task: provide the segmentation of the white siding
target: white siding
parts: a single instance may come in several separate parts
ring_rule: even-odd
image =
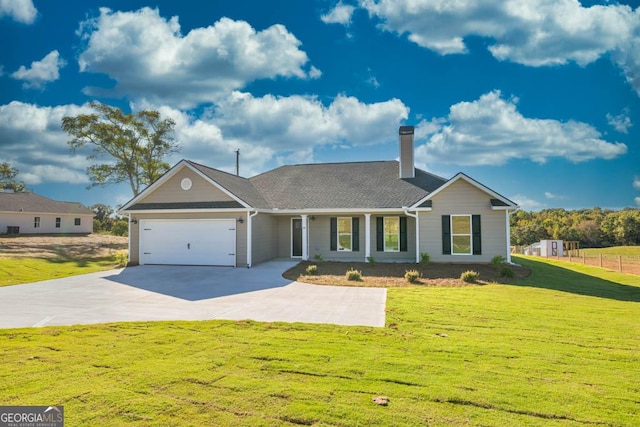
[[[20,234],[42,234],[73,233],[88,234],[93,232],[93,215],[72,215],[64,214],[32,213],[24,212],[22,213],[4,213],[0,214],[0,233],[5,234],[8,226],[16,226],[20,228]],[[37,229],[35,225],[35,217],[40,217],[40,225]],[[56,228],[56,218],[61,218],[60,228]],[[80,226],[75,225],[75,218],[80,218]]]
[[[492,211],[490,202],[491,196],[463,180],[459,180],[434,197],[432,211],[420,213],[420,251],[428,253],[433,262],[457,262],[466,263],[489,262],[495,255],[500,255],[506,258],[508,249],[506,241],[506,234],[505,211]],[[481,215],[481,233],[482,255],[443,255],[442,250],[442,215],[456,215],[477,214]]]

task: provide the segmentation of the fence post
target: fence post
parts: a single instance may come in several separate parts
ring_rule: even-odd
[[[569,258],[569,262],[572,262],[572,255],[570,250],[568,254]]]
[[[583,264],[586,265],[586,254],[583,250]]]
[[[622,272],[622,259],[620,255],[618,255],[618,271],[621,272]]]
[[[603,268],[601,267],[603,266],[602,259],[602,253],[600,253],[599,256],[599,267]]]

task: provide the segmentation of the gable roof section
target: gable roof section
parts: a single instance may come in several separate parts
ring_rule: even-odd
[[[272,208],[283,209],[372,209],[399,208],[412,205],[431,192],[444,184],[446,180],[416,168],[416,178],[399,179],[399,165],[397,161],[380,161],[376,162],[332,163],[283,166],[276,169],[251,178],[250,181]]]
[[[0,192],[0,212],[14,212],[37,213],[44,213],[66,215],[94,215],[93,211],[79,203],[73,202],[56,201],[30,192],[24,192],[12,193]]]
[[[246,178],[235,176],[219,170],[214,169],[183,159],[175,165],[161,177],[136,196],[121,207],[120,211],[148,210],[161,209],[201,209],[210,208],[219,209],[222,205],[204,205],[199,202],[187,203],[139,203],[148,195],[185,167],[189,168],[208,182],[232,198],[235,202],[225,204],[223,208],[237,208],[241,209],[254,207],[259,208],[268,207],[260,195]]]
[[[491,196],[490,202],[493,210],[503,210],[518,209],[519,207],[517,204],[505,197],[487,187],[463,173],[460,172],[446,182],[440,187],[436,189],[413,205],[412,208],[426,207],[432,199],[432,198],[459,180],[463,180],[475,187]]]

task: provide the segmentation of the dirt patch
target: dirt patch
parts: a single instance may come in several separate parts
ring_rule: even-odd
[[[81,259],[106,257],[128,249],[127,237],[96,234],[88,235],[38,235],[0,236],[0,257],[7,258],[23,257],[40,258]]]
[[[500,269],[490,264],[429,263],[425,265],[410,263],[377,263],[373,264],[365,263],[331,262],[309,262],[300,263],[283,274],[285,278],[312,284],[375,287],[397,287],[416,286],[407,282],[404,277],[406,270],[418,270],[420,278],[416,285],[423,286],[466,286],[481,285],[491,283],[511,283],[531,275],[531,270],[523,267],[509,266],[515,276],[511,278],[500,277]],[[479,279],[475,285],[464,282],[460,279],[461,274],[469,270],[476,271],[479,275]],[[362,281],[348,281],[345,276],[346,271],[353,268],[361,272]],[[309,265],[318,265],[318,275],[307,275],[306,270]]]

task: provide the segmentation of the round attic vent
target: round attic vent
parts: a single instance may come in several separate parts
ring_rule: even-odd
[[[190,189],[192,186],[192,181],[188,178],[183,178],[181,181],[181,188],[186,191]]]

